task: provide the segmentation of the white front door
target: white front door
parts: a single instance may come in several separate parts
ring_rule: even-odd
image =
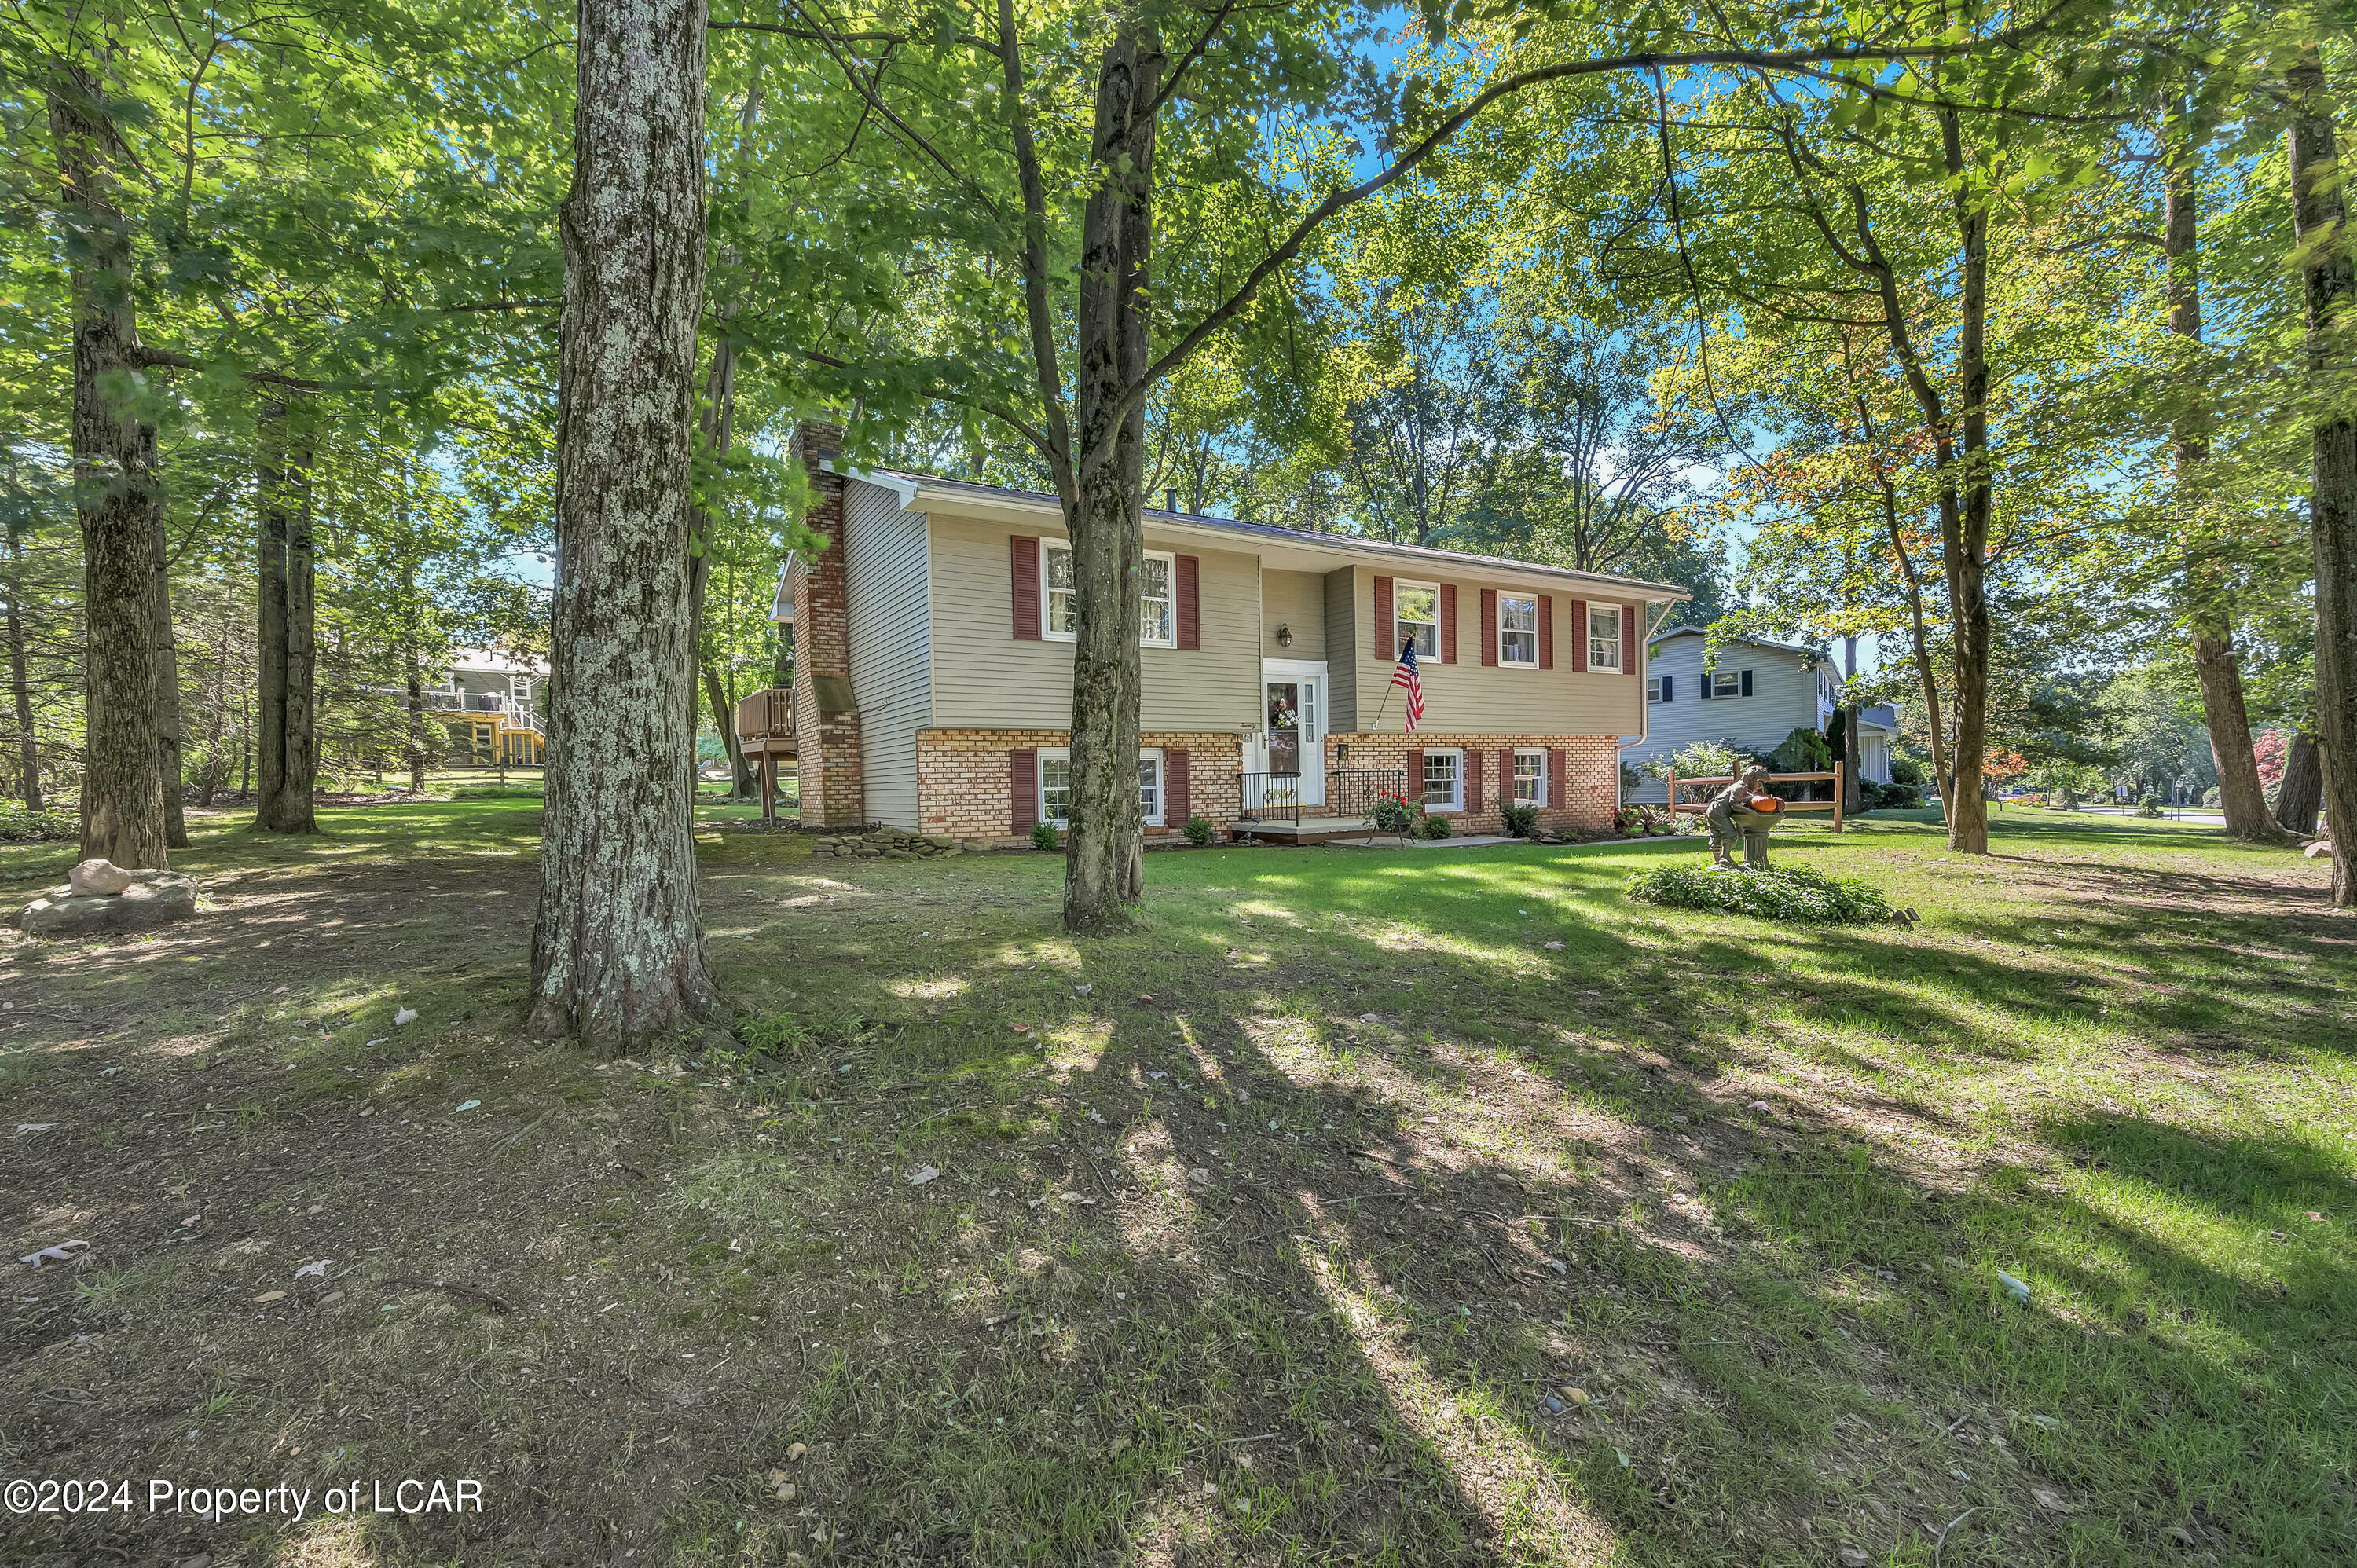
[[[1265,770],[1272,775],[1297,774],[1300,802],[1307,806],[1323,805],[1325,773],[1324,749],[1327,666],[1323,661],[1264,660],[1265,713],[1260,750]]]

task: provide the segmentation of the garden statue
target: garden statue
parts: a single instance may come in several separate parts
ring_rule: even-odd
[[[1715,865],[1732,868],[1731,850],[1738,834],[1743,842],[1745,868],[1769,866],[1768,836],[1782,803],[1766,790],[1771,776],[1767,768],[1755,764],[1717,792],[1705,813]]]

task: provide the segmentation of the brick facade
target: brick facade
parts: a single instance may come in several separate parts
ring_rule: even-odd
[[[1011,756],[1016,751],[1067,747],[1071,737],[1065,730],[974,729],[927,728],[918,733],[920,832],[1015,843]],[[1146,828],[1148,840],[1178,832],[1185,817],[1169,810],[1170,753],[1183,750],[1188,756],[1188,814],[1204,816],[1223,828],[1235,818],[1239,804],[1237,775],[1242,766],[1241,744],[1235,734],[1218,732],[1146,732],[1140,736],[1143,747],[1160,749],[1166,757],[1166,826]]]
[[[1447,813],[1458,834],[1503,832],[1502,809],[1512,784],[1512,754],[1516,750],[1542,749],[1563,754],[1562,806],[1541,805],[1538,825],[1563,833],[1601,832],[1609,828],[1618,807],[1620,752],[1614,736],[1366,733],[1329,736],[1325,741],[1328,769],[1408,769],[1411,751],[1448,749],[1480,754],[1480,809]],[[1465,803],[1471,806],[1469,777]],[[1340,756],[1343,746],[1350,748],[1347,760]],[[1416,799],[1411,779],[1408,797]]]
[[[847,595],[842,539],[845,482],[842,476],[821,470],[821,458],[840,455],[840,426],[804,423],[796,434],[797,453],[809,473],[816,500],[804,523],[828,542],[799,563],[794,584],[796,740],[802,822],[805,827],[857,828],[866,824],[860,724],[849,680]]]

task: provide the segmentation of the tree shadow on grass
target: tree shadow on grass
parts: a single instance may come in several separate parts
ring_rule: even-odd
[[[794,1546],[838,1560],[1234,1563],[1326,1556],[1453,1564],[1514,1555],[1661,1562],[1822,1560],[1845,1540],[1924,1561],[1940,1523],[1986,1505],[2003,1544],[1958,1531],[1944,1563],[2049,1554],[2150,1562],[2188,1520],[2255,1559],[2325,1562],[2334,1535],[2330,1464],[2301,1477],[2243,1462],[2287,1430],[2251,1393],[2290,1389],[2299,1355],[2323,1357],[2318,1395],[2346,1398],[2347,1367],[2302,1319],[2291,1361],[2241,1335],[2178,1327],[2218,1286],[2162,1229],[2004,1168],[1945,1170],[1860,1135],[1861,1090],[1738,1107],[1719,1082],[1760,1064],[1759,1034],[1782,1015],[1844,1028],[1921,935],[1765,932],[1621,909],[1616,866],[1520,853],[1511,886],[1423,862],[1326,875],[1246,855],[1195,858],[1136,936],[1072,945],[1052,929],[1051,867],[860,870],[861,896],[810,908],[790,954],[802,1014],[792,1101],[769,1146],[708,1134],[775,1184],[737,1219],[761,1256],[799,1259],[819,1314],[761,1331],[727,1382],[688,1381],[664,1339],[709,1352],[694,1320],[663,1328],[634,1383],[598,1360],[573,1363],[602,1397],[539,1396],[577,1452],[540,1486],[630,1470],[630,1480],[478,1532],[418,1530],[417,1550],[537,1536],[556,1555],[612,1560],[664,1509],[683,1561],[759,1561]],[[1873,1024],[1970,1057],[1988,1046],[1978,998],[2043,1000],[2056,979],[1990,954],[1966,954],[1954,993],[1910,993]],[[370,1457],[432,1463],[518,1440],[503,1416],[450,1380],[397,1388],[409,1429]],[[810,1442],[817,1522],[779,1527],[761,1479],[790,1440]],[[741,1287],[726,1227],[678,1241],[715,1304]],[[2266,1141],[2214,1153],[2304,1195],[2308,1167]],[[2205,1183],[2197,1151],[2136,1138],[2111,1158]],[[2027,1493],[2037,1478],[2126,1508],[2048,1517]],[[821,1176],[882,1164],[822,1214],[792,1212]],[[2066,1161],[2100,1130],[2066,1121],[2031,1139]],[[1813,1041],[1808,1059],[1875,1071],[1860,1048]],[[1760,942],[1800,974],[1761,996]],[[1995,1285],[1997,1266],[2032,1281],[2027,1315]],[[853,1259],[843,1294],[828,1294],[828,1241]],[[2303,1415],[2290,1429],[2309,1456],[2331,1455]],[[2263,1313],[2308,1312],[2296,1280]],[[642,1193],[611,1174],[583,1202]],[[912,1188],[902,1176],[925,1163],[952,1178]],[[444,1351],[457,1355],[477,1325],[456,1319]]]

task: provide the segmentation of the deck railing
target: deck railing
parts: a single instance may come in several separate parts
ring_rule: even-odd
[[[744,740],[792,737],[796,727],[795,693],[789,688],[771,688],[752,693],[737,703],[735,724],[739,737]]]
[[[1405,796],[1407,777],[1405,769],[1331,769],[1328,775],[1326,814],[1341,818],[1369,818],[1377,800],[1383,796]]]
[[[1302,813],[1301,775],[1297,773],[1239,773],[1240,821],[1299,822]]]

